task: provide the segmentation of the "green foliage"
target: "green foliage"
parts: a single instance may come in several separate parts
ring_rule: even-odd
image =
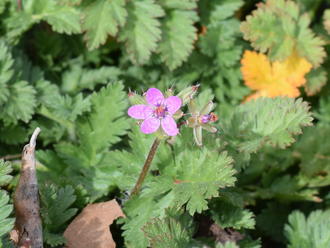
[[[175,202],[180,206],[186,204],[186,207],[190,214],[193,214],[198,211],[199,213],[208,208],[206,199],[218,196],[218,189],[234,185],[235,179],[232,175],[236,172],[231,167],[232,159],[225,153],[211,156],[212,152],[205,149],[196,152],[190,151],[186,151],[176,157],[176,167],[177,165],[175,180],[171,187],[175,197]]]
[[[162,35],[162,39],[159,46],[159,50],[161,57],[162,61],[172,70],[180,66],[186,60],[193,49],[193,43],[196,39],[196,29],[193,24],[199,19],[194,10],[196,8],[196,4],[192,1],[184,1],[180,4],[180,8],[172,1],[163,1],[167,12],[166,17],[162,23],[163,31]],[[181,25],[177,25],[178,22]]]
[[[192,217],[180,211],[171,209],[166,211],[166,216],[162,219],[156,218],[146,224],[143,230],[149,241],[151,247],[160,248],[172,247],[175,248],[189,247],[191,243],[192,235],[194,230],[193,225]]]
[[[0,157],[10,159],[21,153],[33,130],[39,126],[42,130],[37,141],[37,171],[42,204],[45,246],[61,246],[64,242],[62,234],[72,218],[89,203],[106,201],[115,198],[121,202],[126,218],[116,221],[123,225],[115,232],[123,237],[123,245],[117,242],[117,247],[229,247],[256,248],[265,245],[273,247],[322,247],[322,237],[315,232],[303,233],[304,227],[297,225],[292,214],[284,236],[284,224],[292,210],[311,211],[321,208],[325,220],[330,205],[327,190],[330,184],[329,162],[330,106],[327,76],[329,44],[329,11],[324,9],[330,1],[291,0],[246,1],[238,0],[48,0],[32,0],[18,1],[2,0],[0,6]],[[139,194],[134,196],[130,195],[144,164],[155,136],[141,133],[139,126],[141,122],[127,118],[127,111],[132,94],[143,93],[153,86],[173,95],[193,85],[198,90],[194,94],[197,113],[212,99],[214,115],[220,119],[211,125],[218,131],[203,133],[203,145],[198,147],[187,121],[195,112],[187,109],[188,97],[182,109],[184,116],[174,115],[181,131],[179,135],[162,140]],[[315,66],[305,77],[306,81],[301,92],[304,100],[283,98],[262,99],[244,102],[251,90],[242,83],[241,64],[242,52],[252,47],[265,54],[272,61],[282,60],[296,52]],[[18,178],[20,162],[13,159],[14,171],[6,162],[0,161],[0,220],[7,224],[0,226],[1,246],[10,247],[8,232],[13,227],[12,198]],[[293,80],[300,75],[293,73],[286,75]],[[300,243],[300,237],[316,237]],[[329,236],[323,224],[321,235]],[[318,219],[308,226],[320,226]],[[316,126],[305,128],[312,124],[312,112]],[[219,233],[210,226],[219,227]],[[203,119],[194,118],[199,123]]]
[[[34,114],[34,109],[36,106],[35,96],[36,92],[32,86],[28,85],[28,82],[23,81],[20,81],[13,84],[9,91],[9,96],[7,100],[8,101],[4,108],[6,110],[0,114],[0,118],[3,119],[6,125],[12,124],[16,124],[18,120],[23,120],[21,121],[28,122],[32,117],[33,112]]]
[[[228,241],[230,242],[223,243],[225,244],[219,243],[218,244],[217,243],[216,248],[239,248],[239,246],[236,246],[238,245],[234,242]]]
[[[58,2],[53,0],[49,1],[35,0],[27,0],[22,5],[22,10],[17,12],[16,9],[12,9],[12,15],[7,21],[8,34],[7,38],[11,41],[16,42],[20,37],[20,36],[34,25],[43,21],[47,22],[55,32],[70,34],[80,33],[81,31],[79,19],[79,13],[76,9],[71,6],[63,5],[59,4]]]
[[[112,160],[107,151],[108,147],[118,142],[120,136],[125,134],[129,124],[124,116],[124,112],[127,107],[126,93],[123,90],[123,85],[120,83],[115,83],[103,88],[98,92],[93,94],[90,98],[91,110],[89,114],[79,119],[76,123],[76,136],[77,142],[61,142],[55,146],[56,155],[49,151],[45,153],[39,153],[38,156],[45,167],[50,169],[42,172],[41,173],[45,179],[57,184],[64,186],[68,184],[83,189],[82,193],[86,201],[93,201],[97,199],[108,192],[110,186],[114,185],[113,177],[114,179],[113,171],[115,167],[111,166]],[[62,183],[57,180],[58,176],[62,178]],[[82,107],[82,104],[77,105]]]
[[[92,110],[87,119],[79,123],[78,131],[80,140],[82,144],[86,144],[88,146],[89,152],[98,152],[104,150],[110,145],[120,141],[119,136],[125,134],[128,127],[127,119],[123,115],[127,107],[126,93],[123,90],[123,85],[120,83],[115,83],[103,88],[100,92],[96,93],[91,96]]]
[[[15,219],[10,217],[11,214],[13,209],[13,205],[9,203],[10,198],[6,191],[0,189],[0,247],[2,247],[2,244],[7,241],[1,241],[3,237],[6,240],[6,236],[12,229],[13,228]],[[10,174],[12,171],[11,165],[7,162],[0,160],[0,186],[4,186],[8,184],[9,184],[12,179],[12,177]]]
[[[86,31],[85,38],[89,49],[93,49],[97,48],[101,45],[104,44],[109,35],[114,36],[118,33],[118,26],[123,26],[125,23],[127,15],[127,12],[125,8],[125,0],[116,0],[112,1],[104,0],[99,0],[92,2],[84,8],[83,15],[84,15],[83,26],[83,30]]]
[[[1,190],[0,191],[0,233],[0,237],[8,233],[12,230],[14,222],[14,219],[12,218],[8,218],[11,213],[13,209],[13,206],[10,204],[8,204],[9,198],[8,194],[5,191]]]
[[[6,185],[12,180],[12,176],[10,175],[8,175],[12,172],[12,168],[9,162],[4,162],[4,160],[0,160],[0,186],[2,186]]]
[[[73,188],[69,186],[62,188],[58,188],[53,185],[47,185],[42,187],[41,187],[40,191],[42,208],[41,213],[43,220],[44,237],[46,242],[53,247],[53,246],[57,246],[65,243],[65,240],[60,233],[66,223],[76,214],[77,210],[76,208],[71,208],[71,206],[75,201],[76,199]]]
[[[244,34],[245,39],[249,40],[254,48],[264,53],[268,52],[270,58],[274,60],[282,60],[289,56],[292,52],[296,50],[298,54],[307,58],[315,66],[319,66],[322,62],[326,54],[323,47],[324,43],[319,37],[317,37],[309,27],[311,21],[308,15],[301,14],[299,8],[295,2],[282,0],[269,0],[264,4],[260,4],[257,10],[253,11],[251,15],[247,17],[246,22],[241,23],[241,29]]]
[[[145,247],[147,241],[142,232],[142,228],[149,219],[163,217],[166,207],[179,207],[184,206],[189,214],[200,213],[204,210],[208,209],[208,200],[219,195],[218,189],[233,186],[235,181],[234,175],[235,171],[232,167],[232,159],[225,152],[221,153],[214,150],[214,147],[198,149],[191,145],[191,137],[186,129],[180,139],[176,141],[174,159],[169,159],[170,154],[168,148],[163,144],[158,152],[154,165],[155,170],[158,166],[161,176],[155,176],[149,175],[143,184],[145,185],[140,197],[131,199],[125,206],[125,212],[128,217],[124,226],[126,241],[129,244],[135,244],[136,247]],[[131,153],[118,151],[112,153],[111,157],[115,160],[119,167],[118,171],[124,172],[124,174],[119,176],[118,182],[120,186],[130,190],[138,176],[139,170],[142,166],[144,161],[146,152],[149,148],[153,139],[142,134],[135,128],[131,136],[131,143],[132,149]]]
[[[299,211],[295,211],[290,214],[288,218],[288,223],[285,227],[285,234],[289,242],[288,247],[293,248],[297,247],[302,248],[309,247],[313,248],[315,247],[324,248],[329,247],[330,243],[330,222],[329,224],[330,210],[325,211],[317,210],[312,212],[311,212],[307,218]]]
[[[330,185],[330,175],[326,172],[329,170],[330,162],[329,152],[327,140],[327,135],[330,131],[329,125],[318,124],[315,129],[308,129],[304,134],[296,145],[294,150],[296,158],[300,161],[299,165],[301,169],[301,176],[304,181],[311,187],[320,187]]]
[[[305,89],[308,96],[309,94],[309,96],[317,94],[327,82],[327,73],[325,69],[321,67],[318,68],[313,70],[307,75],[307,84],[305,85]]]
[[[223,124],[223,130],[226,138],[232,141],[239,150],[239,151],[248,153],[255,152],[263,146],[268,145],[276,146],[281,148],[285,148],[294,142],[294,135],[302,133],[301,127],[312,125],[312,118],[310,113],[308,104],[300,99],[296,100],[288,98],[277,98],[273,99],[265,98],[260,98],[258,99],[247,103],[237,107],[231,118]]]
[[[223,201],[222,202],[218,201],[212,207],[212,211],[211,209],[212,216],[216,224],[217,224],[223,228],[226,228],[231,227],[235,229],[240,229],[244,228],[249,229],[253,229],[255,224],[255,221],[253,217],[254,217],[252,212],[239,206],[236,206],[230,203]]]
[[[74,66],[70,70],[63,74],[62,81],[62,90],[69,93],[73,93],[84,89],[88,89],[92,90],[99,84],[105,84],[108,82],[116,82],[121,72],[117,67],[104,66],[98,69],[83,69],[79,64]]]
[[[150,56],[152,52],[156,51],[157,45],[157,41],[159,41],[161,37],[160,23],[158,19],[164,15],[163,9],[152,0],[139,0],[137,1],[131,1],[127,3],[127,9],[128,15],[126,23],[119,35],[120,41],[124,41],[126,44],[126,51],[132,61],[138,64],[142,64],[146,63]]]

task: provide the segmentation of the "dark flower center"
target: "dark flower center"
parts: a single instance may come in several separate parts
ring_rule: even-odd
[[[162,105],[157,105],[153,112],[155,117],[158,118],[164,118],[166,116],[167,112],[168,111],[166,106]]]

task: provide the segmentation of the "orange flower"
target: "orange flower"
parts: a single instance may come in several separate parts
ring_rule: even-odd
[[[312,66],[306,59],[299,57],[297,53],[293,52],[288,58],[283,61],[270,62],[266,56],[267,55],[246,50],[241,61],[242,66],[241,69],[244,81],[247,86],[256,92],[246,98],[246,101],[260,97],[274,97],[279,96],[298,97],[300,94],[298,87],[304,85],[306,82],[305,75],[311,70]]]

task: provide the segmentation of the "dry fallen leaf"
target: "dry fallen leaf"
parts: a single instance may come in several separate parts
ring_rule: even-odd
[[[85,207],[81,213],[73,220],[64,232],[64,236],[67,241],[67,248],[112,248],[117,247],[111,235],[109,226],[113,223],[113,221],[120,217],[125,217],[120,206],[115,200],[111,200],[111,201],[99,203],[91,204]]]
[[[244,81],[247,86],[256,92],[248,97],[246,100],[261,97],[274,97],[279,96],[298,97],[300,93],[298,88],[306,83],[305,75],[311,70],[312,66],[307,60],[301,57],[294,51],[288,58],[283,61],[270,62],[267,57],[267,56],[261,53],[257,53],[252,51],[245,51],[245,52],[241,61],[242,65],[241,69]]]

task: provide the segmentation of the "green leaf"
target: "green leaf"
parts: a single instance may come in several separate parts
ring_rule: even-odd
[[[236,229],[240,229],[244,228],[249,229],[254,229],[255,223],[254,216],[252,212],[242,207],[235,206],[227,202],[218,200],[211,205],[211,210],[212,218],[215,222],[218,225],[222,228],[226,228],[230,227]]]
[[[312,128],[308,128],[299,141],[295,144],[294,149],[295,159],[299,160],[300,174],[300,178],[306,182],[310,187],[320,187],[330,185],[330,177],[329,173],[327,173],[330,169],[330,146],[327,140],[327,134],[330,134],[330,126],[327,124],[318,123],[316,127]],[[325,114],[322,115],[326,116]]]
[[[127,15],[127,12],[125,8],[125,0],[98,0],[90,3],[83,11],[84,17],[83,24],[83,28],[86,32],[84,37],[87,42],[87,45],[90,50],[97,48],[101,45],[105,43],[108,35],[114,36],[118,33],[118,28],[123,26],[125,23]]]
[[[307,201],[320,202],[320,198],[315,195],[319,194],[317,189],[311,188],[306,187],[308,183],[303,181],[300,175],[296,176],[292,176],[288,174],[278,177],[274,178],[268,187],[256,190],[256,194],[260,196],[262,199],[266,199],[277,198],[277,199],[289,202],[292,201]]]
[[[1,141],[6,143],[16,145],[24,142],[27,141],[28,137],[27,136],[27,130],[22,126],[16,125],[18,126],[10,126],[2,127],[1,130],[2,130],[0,138]]]
[[[288,222],[285,226],[284,232],[289,242],[288,248],[326,248],[330,246],[330,224],[329,220],[330,216],[330,210],[325,211],[318,210],[311,212],[307,218],[299,211],[294,211],[289,215]]]
[[[145,64],[150,57],[151,53],[157,49],[157,43],[161,37],[160,23],[158,18],[164,16],[164,11],[160,6],[156,4],[154,0],[137,0],[128,2],[127,6],[128,16],[127,21],[125,25],[121,30],[119,36],[119,40],[126,42],[126,51],[132,61],[137,64]]]
[[[74,121],[80,116],[84,113],[90,111],[91,105],[90,98],[89,96],[84,98],[82,94],[80,93],[73,97],[66,95],[61,95],[57,86],[47,81],[42,80],[37,82],[37,88],[38,92],[39,100],[42,104],[38,111],[38,113],[47,118],[56,122],[66,128],[71,138],[75,138]],[[60,127],[44,122],[40,122],[44,126],[52,126],[55,132],[54,135],[57,134],[61,135],[63,131]],[[44,134],[48,137],[52,135],[48,135]]]
[[[12,171],[12,170],[11,166],[9,162],[5,162],[4,160],[0,160],[0,186],[2,186],[6,185],[12,180],[12,176],[10,175],[9,175]]]
[[[173,70],[181,65],[185,61],[186,61],[193,49],[193,44],[197,36],[196,31],[197,31],[193,24],[198,20],[198,18],[194,10],[188,10],[190,11],[183,10],[171,10],[166,16],[162,23],[162,39],[159,45],[159,52],[160,52],[162,61],[168,66],[170,70]],[[176,24],[180,23],[180,25]]]
[[[65,240],[60,233],[63,229],[64,225],[77,213],[77,209],[73,208],[70,208],[76,199],[73,188],[71,186],[67,186],[63,188],[58,188],[53,185],[47,185],[40,188],[41,201],[42,203],[41,214],[42,216],[46,242],[52,246],[63,244]]]
[[[126,109],[128,105],[127,94],[123,91],[123,87],[122,83],[112,83],[101,89],[98,93],[94,93],[91,97],[92,110],[91,112],[85,121],[80,121],[78,132],[81,144],[85,144],[95,152],[99,152],[114,144],[120,140],[119,136],[124,135],[129,126],[126,116]]]
[[[72,34],[76,34],[81,32],[80,22],[80,18],[78,10],[73,7],[56,5],[56,1],[50,0],[52,1],[46,1],[49,3],[47,7],[43,11],[42,15],[42,19],[50,24],[53,30],[59,33]]]
[[[197,1],[199,0],[163,0],[158,2],[162,5],[161,6],[167,9],[187,10],[197,9]]]
[[[50,233],[46,231],[45,231],[43,235],[44,239],[45,242],[52,247],[56,247],[62,245],[66,243],[66,240],[62,235],[58,234]]]
[[[309,73],[307,75],[307,83],[304,85],[307,95],[310,96],[314,95],[321,91],[321,90],[323,87],[327,82],[327,73],[325,69],[321,67],[318,68],[313,70]]]
[[[145,235],[148,239],[151,247],[158,248],[169,248],[167,247],[176,248],[189,247],[191,242],[194,229],[193,224],[192,217],[180,211],[172,209],[167,209],[164,218],[156,218],[147,223],[143,228]]]
[[[268,145],[276,146],[284,149],[295,141],[294,136],[302,132],[302,127],[312,125],[312,119],[307,102],[303,102],[302,99],[280,98],[260,98],[254,101],[251,101],[241,105],[236,108],[232,116],[228,121],[224,121],[223,128],[224,136],[240,151],[250,153],[255,152],[263,146]]]
[[[2,108],[2,112],[0,113],[0,117],[6,125],[12,124],[16,124],[20,120],[27,122],[31,119],[35,109],[36,105],[36,101],[35,96],[36,92],[34,88],[25,81],[19,81],[10,86],[9,91],[9,95],[6,104]]]
[[[176,172],[175,181],[171,180],[171,186],[175,197],[174,201],[180,206],[187,204],[186,207],[190,214],[192,215],[196,212],[200,213],[208,208],[206,200],[219,195],[218,189],[226,187],[233,186],[236,179],[234,176],[235,171],[232,167],[233,160],[225,153],[217,154],[207,150],[205,147],[199,150],[187,151],[180,154],[176,157]]]
[[[9,200],[9,197],[5,191],[1,190],[0,191],[0,237],[1,237],[11,231],[14,225],[14,220],[13,218],[9,218],[7,217],[11,214],[13,207],[13,206],[8,204]]]
[[[315,67],[319,66],[322,62],[326,54],[323,47],[324,43],[320,38],[316,36],[309,27],[310,23],[310,17],[306,14],[301,14],[297,5],[297,4],[292,1],[276,0],[268,0],[266,4],[262,3],[258,5],[258,9],[252,12],[252,14],[246,18],[246,21],[241,24],[241,30],[244,35],[244,39],[249,40],[254,48],[263,53],[268,52],[269,57],[273,60],[282,60],[286,58],[296,50],[300,56],[306,57]]]
[[[211,13],[210,17],[210,21],[211,25],[215,25],[220,22],[228,18],[233,16],[235,13],[244,3],[242,0],[224,0],[222,1],[217,1],[221,3],[214,3],[216,4],[214,9]]]
[[[118,81],[118,77],[121,73],[120,69],[117,67],[104,66],[98,69],[84,69],[79,66],[74,66],[71,70],[64,73],[62,77],[62,88],[65,92],[69,92],[71,93],[80,91],[84,89],[88,89],[93,90],[97,84],[106,84],[109,82],[113,82]]]
[[[262,209],[261,212],[256,218],[257,223],[257,227],[269,236],[274,240],[280,242],[284,242],[284,238],[283,231],[284,225],[290,212],[290,210],[287,206],[280,204],[276,202],[272,202],[274,203],[269,203],[266,208]]]
[[[8,34],[10,40],[14,41],[35,24],[45,20],[52,28],[56,32],[68,34],[76,34],[81,32],[79,11],[72,6],[65,5],[61,5],[58,1],[52,0],[48,1],[34,0],[29,0],[24,2],[22,11],[15,11],[13,15],[9,18],[8,23],[8,27],[10,31]]]
[[[228,241],[223,244],[219,242],[215,247],[216,248],[239,248],[239,246],[234,242]]]
[[[8,82],[12,77],[14,73],[13,69],[12,69],[14,61],[8,47],[5,43],[4,41],[0,40],[0,105],[4,103],[8,98],[10,93],[9,92],[8,86],[7,84]]]

